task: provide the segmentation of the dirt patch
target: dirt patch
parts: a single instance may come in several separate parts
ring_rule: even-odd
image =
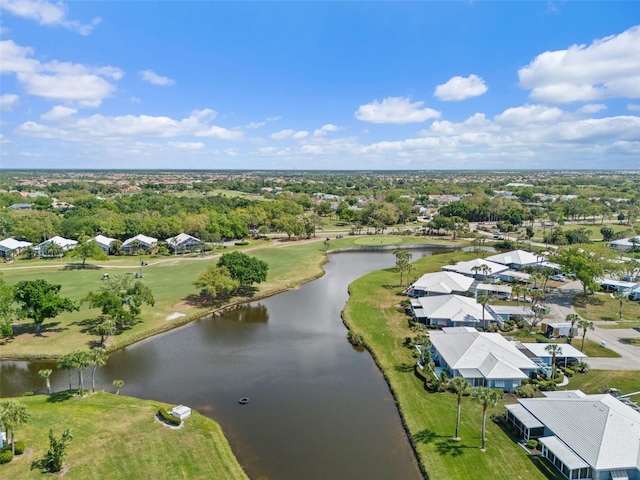
[[[191,307],[189,303],[185,301],[183,301],[174,305],[172,308],[173,311],[183,311],[188,309]]]

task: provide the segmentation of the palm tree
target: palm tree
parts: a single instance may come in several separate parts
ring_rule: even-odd
[[[571,329],[570,329],[568,342],[570,345],[574,336],[574,327],[576,323],[580,318],[577,314],[573,313],[567,315],[565,321],[571,323]]]
[[[486,413],[488,408],[496,405],[503,396],[503,391],[499,389],[495,389],[484,387],[480,387],[472,391],[472,400],[482,405],[483,410],[482,419],[482,443],[481,450],[486,451],[485,443],[486,421]]]
[[[74,368],[76,368],[78,372],[80,392],[81,397],[84,397],[83,371],[87,369],[91,364],[91,356],[90,352],[81,350],[77,350],[72,352],[73,358],[73,362]]]
[[[51,390],[50,377],[52,373],[52,369],[43,369],[38,372],[39,376],[40,376],[46,380],[47,395],[48,394],[52,394]]]
[[[555,379],[556,375],[556,356],[562,354],[562,348],[559,344],[551,343],[545,347],[545,350],[552,355],[552,361],[551,365],[552,369],[552,379]]]
[[[124,385],[124,381],[122,380],[115,380],[114,379],[113,384],[116,388],[117,389],[115,393],[117,395],[119,395],[120,389]]]
[[[584,344],[587,332],[589,330],[593,331],[594,329],[594,324],[592,321],[584,320],[584,319],[578,321],[578,327],[582,329],[582,341],[580,350],[582,352],[584,348]]]
[[[472,389],[471,385],[468,380],[462,377],[455,377],[449,384],[449,388],[457,397],[457,411],[456,428],[455,433],[454,440],[459,440],[459,428],[461,412],[461,401],[463,395],[469,395]]]
[[[483,275],[483,281],[485,281],[486,283],[488,273],[489,274],[492,273],[492,269],[487,264],[483,264],[480,269]]]
[[[623,304],[629,300],[628,296],[623,292],[620,291],[616,292],[615,297],[619,302],[619,307],[618,318],[620,322],[622,320],[623,310]]]
[[[478,301],[482,306],[482,318],[483,328],[487,329],[487,325],[485,323],[485,313],[486,305],[489,304],[490,300],[489,296],[483,296],[485,295],[478,297]]]
[[[478,272],[479,272],[483,269],[482,268],[480,265],[477,265],[473,267],[472,266],[471,270],[474,274],[475,275],[477,276]]]
[[[512,293],[516,298],[517,304],[519,307],[520,303],[520,296],[524,293],[525,289],[525,287],[519,284],[512,287]]]
[[[66,369],[68,371],[69,381],[69,392],[73,391],[72,390],[72,383],[71,372],[74,367],[74,360],[72,354],[73,353],[69,353],[60,357],[58,360],[58,364],[59,368]]]
[[[0,424],[4,426],[7,432],[11,437],[12,451],[15,455],[15,443],[14,438],[15,428],[27,422],[29,415],[26,406],[15,400],[8,400],[0,404]]]
[[[91,377],[92,387],[92,392],[95,393],[95,374],[98,367],[103,367],[106,363],[108,358],[106,352],[104,348],[95,348],[90,351],[90,364],[93,368]]]

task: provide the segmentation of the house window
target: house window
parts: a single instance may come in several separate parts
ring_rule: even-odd
[[[505,386],[505,381],[503,380],[496,380],[494,383],[494,387],[497,388],[504,388]]]

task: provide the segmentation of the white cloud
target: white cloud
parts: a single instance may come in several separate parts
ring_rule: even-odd
[[[2,94],[0,97],[0,111],[10,111],[18,104],[20,97],[15,94]]]
[[[137,103],[137,104],[141,103],[141,99],[137,97],[133,96],[130,98],[131,103]]]
[[[32,121],[25,122],[18,127],[16,132],[26,136],[45,138],[59,138],[76,141],[85,141],[91,138],[143,137],[162,138],[168,138],[182,136],[208,137],[224,140],[239,140],[243,135],[242,130],[232,130],[209,124],[216,116],[216,112],[210,109],[196,110],[192,112],[189,117],[178,120],[163,116],[134,115],[114,116],[105,116],[97,114],[86,117],[76,117],[71,110],[64,107],[56,107],[43,116],[43,120],[58,122],[56,126],[40,124]]]
[[[41,119],[47,121],[61,121],[70,117],[78,112],[76,109],[69,108],[64,106],[55,106],[48,112],[39,116]]]
[[[395,124],[420,123],[432,118],[439,118],[441,114],[437,111],[429,108],[422,108],[424,101],[411,102],[410,98],[400,97],[388,97],[381,101],[375,100],[372,103],[361,105],[355,113],[355,117],[359,120],[372,123]]]
[[[631,103],[627,105],[627,109],[630,111],[640,111],[640,104],[631,104]]]
[[[0,133],[0,144],[6,144],[11,143],[4,135]]]
[[[308,136],[310,132],[306,131],[299,131],[292,135],[293,140],[294,139],[302,139]]]
[[[466,77],[457,76],[453,77],[445,83],[437,86],[434,93],[435,97],[442,101],[458,101],[482,95],[487,92],[488,88],[485,84],[483,79],[475,74],[472,74],[465,78]]]
[[[569,103],[577,101],[591,101],[610,98],[640,98],[640,26],[635,26],[619,34],[596,40],[590,45],[574,45],[565,50],[549,51],[540,54],[528,65],[518,71],[521,88],[530,89],[531,98],[540,101],[559,103]]]
[[[585,104],[584,106],[580,107],[577,111],[578,113],[589,114],[597,113],[597,112],[608,109],[607,108],[607,106],[603,104]]]
[[[294,135],[295,131],[291,129],[285,129],[278,132],[271,134],[271,138],[275,140],[280,140],[285,139]]]
[[[519,127],[531,124],[549,124],[559,120],[566,114],[561,109],[548,107],[541,105],[526,105],[520,107],[510,108],[495,117],[496,124],[500,124]]]
[[[326,124],[321,127],[321,128],[314,130],[313,136],[318,137],[323,137],[327,135],[327,132],[335,132],[339,130],[338,126],[334,124]]]
[[[94,18],[90,23],[82,23],[76,20],[69,20],[66,18],[67,14],[67,6],[63,2],[53,3],[43,0],[1,0],[0,7],[14,15],[36,21],[41,25],[52,26],[61,26],[74,31],[85,36],[90,34],[93,30],[102,20],[98,17]]]
[[[111,95],[115,90],[115,85],[110,81],[119,80],[125,75],[120,69],[111,66],[97,67],[54,60],[43,64],[37,59],[32,58],[34,52],[31,47],[23,47],[16,44],[11,40],[0,41],[0,73],[9,74],[15,74],[18,80],[29,94],[53,100],[60,100],[74,102],[79,106],[88,107],[96,107],[100,105],[103,99]]]
[[[151,70],[147,70],[139,72],[142,79],[154,85],[163,86],[173,86],[176,82],[168,77],[162,76],[157,74]]]
[[[264,122],[251,122],[244,127],[244,128],[249,129],[256,129],[266,125],[266,121],[262,121]]]
[[[224,152],[227,156],[231,156],[233,157],[238,156],[238,152],[234,149],[230,148],[228,148],[224,150]]]
[[[168,142],[168,146],[175,149],[181,150],[185,150],[190,151],[199,150],[205,147],[204,143],[200,142]]]

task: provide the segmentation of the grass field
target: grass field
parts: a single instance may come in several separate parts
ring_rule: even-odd
[[[579,228],[583,228],[586,230],[591,232],[590,240],[598,242],[603,239],[600,229],[604,226],[611,227],[614,231],[616,233],[633,228],[634,225],[621,225],[617,222],[606,222],[601,225],[600,220],[596,220],[595,225],[590,222],[586,223],[570,223],[562,225],[558,225],[552,228],[547,227],[546,230],[547,233],[554,228],[559,228],[564,231],[569,230],[574,230]],[[536,241],[543,241],[543,229],[537,221],[534,227],[535,234],[533,240]]]
[[[150,287],[156,300],[155,307],[144,306],[140,323],[108,339],[107,347],[110,351],[130,344],[154,334],[173,328],[210,311],[213,307],[203,307],[189,298],[198,292],[192,283],[208,266],[215,263],[220,253],[236,250],[240,248],[233,246],[226,249],[216,251],[216,255],[205,257],[136,257],[113,257],[105,262],[90,262],[87,269],[68,268],[77,259],[68,259],[21,261],[3,265],[0,271],[9,284],[40,278],[62,286],[61,294],[79,302],[91,291],[100,288],[103,274],[116,275],[132,275],[142,270],[144,283]],[[263,240],[252,241],[242,250],[267,262],[269,266],[268,280],[259,286],[254,298],[271,295],[296,286],[323,275],[322,265],[326,260],[324,238],[318,237],[309,241]],[[99,310],[90,309],[85,303],[78,312],[66,313],[44,323],[42,336],[34,336],[32,322],[24,320],[15,324],[15,338],[3,345],[0,354],[1,358],[54,358],[78,348],[86,348],[99,337],[87,333],[87,324],[98,316]],[[331,239],[329,249],[340,248],[363,247],[356,242],[366,237],[347,237],[340,239]],[[394,236],[377,237],[386,239],[385,244],[427,243],[423,238]],[[235,298],[229,302],[246,301],[248,298]],[[141,259],[149,264],[140,269]]]
[[[465,480],[474,478],[515,479],[531,480],[549,478],[539,469],[531,458],[499,426],[488,420],[487,425],[487,452],[479,450],[481,429],[481,407],[472,403],[469,397],[463,399],[461,425],[461,442],[451,440],[455,432],[456,408],[455,395],[448,393],[429,393],[424,390],[423,383],[413,372],[414,359],[410,350],[402,346],[404,338],[411,335],[405,314],[398,312],[397,306],[401,298],[397,295],[401,288],[396,286],[399,279],[394,269],[386,269],[365,276],[350,284],[350,298],[344,312],[345,323],[354,331],[361,334],[388,381],[398,402],[405,424],[416,450],[419,461],[431,478],[440,478]],[[451,260],[468,260],[475,257],[470,253],[455,253],[422,258],[415,263],[418,275],[437,270]],[[501,413],[505,410],[501,406],[491,409],[489,413]],[[556,474],[550,469],[552,479]]]
[[[583,318],[594,321],[603,321],[611,323],[602,323],[597,326],[603,328],[636,328],[640,327],[640,302],[634,301],[623,302],[623,309],[622,320],[618,320],[619,306],[619,301],[606,293],[598,293],[588,296],[585,303],[585,298],[581,295],[576,296],[574,300],[574,307],[577,313]]]
[[[195,412],[185,421],[182,429],[170,429],[156,420],[155,415],[159,407],[172,407],[162,403],[103,393],[88,395],[83,399],[62,392],[47,396],[24,397],[17,400],[27,406],[30,416],[28,423],[16,429],[16,440],[23,440],[27,447],[25,453],[0,468],[0,477],[15,480],[44,478],[39,468],[31,469],[31,464],[41,459],[49,447],[48,434],[51,428],[57,438],[68,428],[74,436],[67,450],[65,473],[50,477],[62,476],[71,479],[176,479],[180,478],[199,479],[247,479],[217,423]]]
[[[590,370],[587,374],[581,375],[576,375],[570,379],[569,384],[567,388],[581,390],[586,393],[591,394],[601,393],[603,388],[606,386],[619,389],[622,395],[640,391],[640,371],[618,371],[596,370]],[[636,401],[640,401],[640,394],[631,398]]]

